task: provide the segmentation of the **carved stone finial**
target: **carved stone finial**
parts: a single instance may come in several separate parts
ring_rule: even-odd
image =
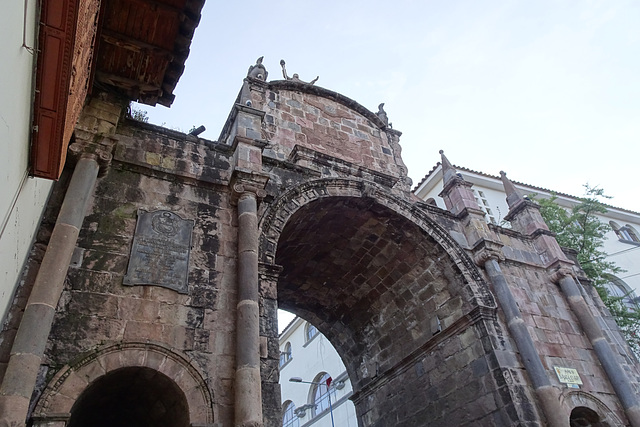
[[[319,78],[319,76],[316,77],[316,78],[309,82],[302,81],[297,73],[294,73],[292,77],[288,77],[285,66],[285,61],[281,58],[280,64],[282,68],[283,74],[284,79],[298,83],[313,85]]]
[[[256,60],[256,64],[250,66],[248,71],[247,76],[248,77],[264,81],[267,79],[268,73],[265,67],[262,63],[263,59],[263,55]]]
[[[452,165],[444,154],[444,150],[440,150],[439,152],[441,156],[441,160],[443,175],[443,185],[446,186],[450,182],[458,177],[455,170]]]
[[[378,111],[376,114],[380,120],[384,123],[385,127],[389,125],[389,122],[387,114],[384,110],[384,103],[381,103],[378,107]]]
[[[506,200],[510,209],[523,199],[523,197],[513,184],[507,177],[505,171],[500,171],[501,180],[502,180],[506,195],[507,195]]]

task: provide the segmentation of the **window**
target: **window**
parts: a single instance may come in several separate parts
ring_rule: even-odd
[[[628,224],[624,227],[627,232],[631,238],[632,241],[636,242],[640,242],[640,238],[638,233],[635,229],[635,228]]]
[[[335,403],[336,397],[335,387],[328,387],[326,383],[327,379],[331,377],[326,373],[321,373],[314,382],[319,384],[314,385],[313,396],[315,407],[313,411],[313,416],[320,414],[326,410],[330,409],[330,399],[331,397]]]
[[[638,233],[632,226],[628,224],[624,226],[620,226],[617,222],[611,221],[608,223],[621,241],[632,242],[640,242],[640,239]]]
[[[609,276],[610,281],[604,285],[607,291],[611,296],[620,298],[623,304],[630,310],[636,310],[639,308],[636,302],[637,297],[632,289],[622,280],[614,276]]]
[[[471,188],[477,203],[480,209],[485,212],[485,216],[488,221],[494,224],[497,224],[495,217],[493,213],[490,208],[490,205],[483,191],[478,190]]]
[[[308,322],[305,331],[305,338],[306,342],[308,342],[315,337],[318,333],[318,331],[315,326],[314,326],[309,323]]]
[[[287,401],[283,406],[283,418],[282,427],[299,427],[299,420],[297,416],[294,411],[295,411],[295,405],[292,401]]]
[[[291,343],[289,342],[288,341],[285,345],[285,350],[280,352],[280,367],[284,366],[292,357]]]

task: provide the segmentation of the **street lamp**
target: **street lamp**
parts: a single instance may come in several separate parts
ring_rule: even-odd
[[[332,406],[330,393],[329,388],[332,382],[332,378],[330,376],[326,381],[328,400],[329,404],[330,412],[332,427],[335,427],[333,415],[332,410]],[[319,382],[315,382],[305,381],[300,377],[291,377],[289,380],[290,382],[301,383],[316,385],[322,385],[326,383]]]

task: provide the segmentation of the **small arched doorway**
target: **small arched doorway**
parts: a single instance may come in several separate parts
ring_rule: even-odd
[[[607,423],[602,421],[599,415],[593,410],[587,407],[580,406],[575,408],[571,411],[570,418],[570,427],[607,427],[610,425]]]
[[[72,407],[68,427],[105,427],[109,426],[132,427],[188,427],[190,423],[187,399],[175,382],[162,373],[148,367],[125,367],[110,372],[90,384]]]

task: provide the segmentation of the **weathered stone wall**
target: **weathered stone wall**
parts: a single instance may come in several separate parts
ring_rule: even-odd
[[[563,394],[567,400],[571,390],[557,380],[553,366],[573,368],[578,371],[584,384],[580,387],[580,391],[591,395],[603,403],[623,421],[625,416],[612,387],[589,341],[576,317],[558,286],[552,282],[547,271],[540,267],[543,263],[539,260],[532,241],[505,230],[499,230],[499,235],[505,244],[503,251],[508,261],[504,263],[503,271],[510,285],[526,323],[534,340],[542,362],[554,386],[565,390]],[[611,346],[616,350],[618,361],[624,368],[628,377],[637,385],[640,381],[637,362],[617,330],[616,326],[603,320],[607,314],[597,293],[592,285],[584,284],[583,294],[592,313],[601,320],[600,324]]]
[[[357,396],[357,410],[365,425],[388,426],[428,425],[433,426],[503,426],[507,425],[540,426],[541,418],[525,376],[521,367],[505,368],[503,364],[511,359],[515,362],[517,357],[512,351],[496,350],[505,347],[503,333],[490,326],[490,322],[481,322],[467,327],[457,335],[441,341],[405,366],[402,372],[378,388],[370,395],[365,397]]]
[[[563,403],[570,407],[580,402],[596,407],[600,405],[601,414],[613,411],[618,420],[624,420],[626,416],[591,344],[557,284],[552,282],[549,271],[544,267],[548,262],[545,253],[540,253],[533,239],[511,230],[494,226],[489,226],[503,245],[502,252],[505,258],[502,269],[535,344],[538,353],[549,378],[554,386],[563,391]],[[625,373],[637,387],[640,382],[640,374],[636,359],[625,343],[614,321],[608,313],[594,287],[584,280],[582,291],[592,313],[597,318]],[[452,220],[448,212],[422,205],[433,213],[435,220],[444,227],[460,245],[472,253],[470,245],[465,239],[461,222]],[[559,382],[554,370],[554,366],[573,368],[578,371],[584,384],[576,391]],[[519,354],[514,349],[501,353],[500,365],[505,369],[523,371]],[[498,310],[498,319],[503,320],[503,312]]]
[[[214,396],[216,415],[227,424],[232,420],[233,397],[232,391],[235,345],[234,339],[236,231],[234,210],[225,187],[219,185],[228,174],[230,156],[185,139],[185,135],[151,128],[141,129],[133,126],[120,128],[116,136],[115,159],[108,172],[98,183],[93,201],[81,231],[75,257],[57,313],[47,352],[47,366],[54,371],[57,367],[70,363],[80,355],[113,343],[153,341],[187,354],[203,374]],[[122,286],[126,271],[139,208],[150,212],[161,209],[173,211],[185,219],[195,219],[189,270],[189,292],[185,295],[158,286]]]
[[[238,417],[262,412],[267,427],[281,425],[276,311],[279,306],[304,317],[326,335],[343,358],[353,385],[356,408],[362,426],[457,425],[542,425],[550,415],[539,399],[540,391],[518,349],[523,337],[516,337],[484,271],[480,248],[500,262],[508,289],[512,293],[545,372],[568,414],[578,404],[616,413],[610,419],[625,419],[625,413],[565,297],[552,282],[546,258],[560,249],[545,250],[533,237],[483,224],[470,205],[455,214],[413,200],[406,193],[408,182],[397,144],[399,135],[356,102],[324,89],[285,82],[264,83],[247,81],[218,144],[138,122],[118,123],[119,102],[105,95],[89,103],[76,130],[77,145],[102,147],[93,151],[105,163],[112,152],[113,160],[103,170],[84,221],[47,344],[34,415],[68,412],[90,382],[120,368],[138,367],[134,372],[159,372],[185,391],[185,402],[199,402],[190,422],[255,425],[253,418],[239,422]],[[186,294],[158,286],[129,286],[124,284],[139,211],[167,210],[194,222]],[[585,381],[581,394],[569,392],[554,378],[553,365],[577,368]],[[255,396],[256,376],[239,377],[237,372],[256,370],[259,359],[263,403],[250,401],[238,414],[238,399]],[[258,201],[257,218],[245,205],[245,229],[238,226],[237,197]],[[637,371],[626,358],[626,346],[616,346],[619,362],[638,386]],[[40,243],[45,243],[61,198],[54,196]],[[239,322],[254,327],[259,321],[259,336],[240,335]],[[244,268],[238,268],[239,228],[243,238]],[[590,309],[599,316],[596,296],[585,291]],[[16,300],[17,308],[29,292],[29,276]],[[6,354],[13,334],[10,325],[0,350]],[[238,299],[253,311],[237,309]],[[614,332],[607,335],[613,344],[620,337]],[[31,262],[37,267],[37,250]]]
[[[367,169],[369,174],[380,174],[386,179],[395,182],[400,181],[408,193],[407,169],[401,158],[401,148],[398,142],[400,133],[389,128],[374,114],[354,101],[340,94],[316,86],[304,86],[286,81],[278,81],[262,84],[257,81],[250,81],[250,96],[244,96],[252,107],[264,112],[261,136],[268,144],[264,151],[265,156],[283,160],[288,160],[308,166],[320,166],[309,159],[309,151],[319,153],[346,163],[357,169]],[[226,141],[235,134],[228,125],[220,140]]]
[[[297,144],[373,170],[391,175],[398,175],[398,167],[394,160],[393,153],[385,132],[371,122],[371,120],[335,101],[310,94],[286,90],[269,90],[265,93],[267,100],[265,121],[267,125],[267,132],[272,132],[269,139],[275,151],[287,158]]]

